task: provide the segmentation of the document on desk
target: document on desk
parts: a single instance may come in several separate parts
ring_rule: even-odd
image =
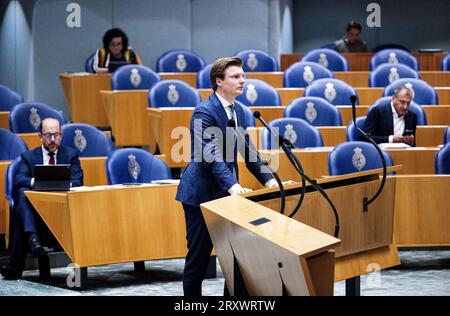
[[[411,148],[411,146],[407,144],[403,143],[380,143],[379,145],[382,149],[386,150],[387,149],[402,149]]]
[[[333,150],[334,147],[330,146],[324,146],[320,147],[306,147],[305,150],[312,151],[329,151]]]
[[[178,179],[162,179],[160,180],[155,180],[150,183],[154,184],[179,184],[180,180]]]

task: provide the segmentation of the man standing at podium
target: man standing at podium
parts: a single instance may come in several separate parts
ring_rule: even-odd
[[[245,130],[244,111],[241,104],[234,99],[243,93],[245,81],[245,76],[242,66],[242,60],[236,57],[225,57],[217,60],[212,66],[210,78],[214,93],[210,95],[208,99],[197,105],[193,113],[190,126],[191,136],[191,161],[182,175],[177,194],[176,199],[182,203],[185,214],[188,248],[183,277],[183,288],[185,296],[202,296],[201,286],[207,271],[209,260],[213,245],[199,206],[202,203],[224,197],[228,195],[238,195],[252,190],[240,186],[238,179],[237,148],[235,134],[230,134],[230,127],[227,134],[227,122],[232,119],[241,131]],[[247,155],[243,155],[246,159],[246,166],[259,181],[267,187],[273,187],[277,185],[271,174],[260,162],[248,161]],[[250,141],[249,147],[254,148]]]
[[[39,233],[43,230],[46,234],[50,233],[32,205],[28,200],[24,192],[33,189],[34,185],[34,169],[37,164],[51,165],[58,164],[71,164],[71,186],[83,186],[83,173],[80,164],[78,153],[75,149],[60,146],[63,135],[59,121],[54,118],[46,118],[42,120],[39,134],[42,145],[32,150],[23,153],[14,178],[14,185],[12,194],[16,203],[12,211],[11,222],[10,241],[9,246],[11,250],[11,254],[8,266],[0,267],[0,272],[3,277],[8,280],[14,280],[22,278],[22,273],[24,268],[27,250],[30,249],[32,257],[39,257],[45,255],[45,251],[39,240]]]

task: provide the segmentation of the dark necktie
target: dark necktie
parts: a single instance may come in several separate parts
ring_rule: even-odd
[[[55,153],[51,152],[48,153],[48,154],[50,158],[49,161],[49,165],[55,165]]]
[[[228,106],[231,111],[231,119],[235,120],[234,119],[234,104],[231,104]],[[237,122],[236,123],[237,125]]]

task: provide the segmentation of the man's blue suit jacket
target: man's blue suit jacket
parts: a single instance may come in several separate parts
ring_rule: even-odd
[[[210,129],[216,127],[225,138],[228,119],[227,113],[214,92],[209,98],[198,105],[195,109],[191,118],[190,126],[191,136],[191,160],[184,172],[181,178],[176,197],[176,200],[191,206],[198,207],[201,203],[224,197],[229,195],[228,191],[234,184],[238,183],[237,156],[237,149],[232,153],[226,151],[226,146],[221,143],[214,147],[219,150],[219,153],[215,152],[215,157],[220,159],[210,159],[207,154],[212,143]],[[246,166],[258,180],[262,185],[272,178],[272,175],[264,165],[254,159],[246,159]],[[244,119],[243,105],[236,101],[234,104],[238,127],[247,129]],[[249,140],[248,135],[245,133],[247,141],[254,150],[254,147]],[[236,175],[233,174],[233,167],[236,167]],[[237,146],[242,154],[242,146]],[[196,119],[198,128],[194,128]],[[196,152],[194,143],[198,144]],[[202,161],[195,161],[195,155],[197,159]],[[244,157],[248,158],[248,155],[242,155]]]
[[[379,105],[375,106],[368,114],[366,119],[364,123],[363,130],[377,143],[389,143],[389,136],[393,135],[394,131],[393,120],[393,114],[390,102],[389,104]],[[413,136],[416,134],[417,116],[415,113],[408,111],[404,118],[405,122],[405,130],[409,130],[412,131]]]
[[[43,164],[43,160],[42,147],[40,146],[32,150],[22,153],[21,158],[15,178],[13,192],[17,192],[21,188],[28,188],[32,189],[31,184],[31,180],[35,175],[35,165],[39,164]],[[71,164],[71,185],[74,187],[83,185],[83,173],[77,151],[71,148],[60,146],[57,155],[57,164]]]

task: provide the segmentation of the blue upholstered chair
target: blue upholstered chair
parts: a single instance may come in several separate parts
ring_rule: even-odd
[[[416,114],[418,119],[417,121],[417,125],[427,125],[427,120],[426,113],[422,108],[422,107],[417,104],[413,101],[410,104],[409,111],[410,111]],[[378,99],[375,103],[368,108],[368,112],[369,112],[373,109],[372,108],[379,105],[383,105],[390,104],[392,97],[383,97]]]
[[[450,71],[450,54],[448,54],[442,59],[441,66],[441,70],[444,71]]]
[[[353,120],[350,120],[346,127],[346,137],[347,141],[360,141],[361,133],[356,129],[354,125]],[[356,120],[356,125],[361,129],[363,129],[364,123],[366,119],[366,115],[362,117],[357,117]]]
[[[340,175],[369,170],[373,169],[382,168],[382,161],[375,147],[371,143],[360,141],[352,141],[350,142],[340,143],[331,151],[328,157],[328,163],[329,175]],[[392,159],[389,153],[383,152],[387,167],[394,165]]]
[[[154,85],[161,80],[159,75],[149,68],[143,65],[125,65],[116,70],[112,75],[111,82],[111,90],[148,90]]]
[[[21,153],[28,150],[26,143],[22,139],[22,138],[15,134],[5,129],[0,128],[0,160],[13,160],[20,156]]]
[[[197,73],[197,88],[207,89],[211,89],[212,88],[210,79],[210,75],[212,67],[212,64],[208,64],[201,70]]]
[[[275,71],[279,71],[278,63],[274,57],[263,51],[254,49],[249,49],[247,50],[242,50],[236,53],[235,52],[235,56],[241,58],[243,62],[243,68],[245,72],[256,72]]]
[[[374,54],[371,59],[370,64],[370,70],[374,70],[380,65],[385,63],[389,63],[404,64],[417,71],[419,71],[419,65],[416,58],[408,52],[404,50],[400,49],[388,48],[390,49],[384,49]]]
[[[11,111],[14,106],[20,103],[24,102],[23,97],[19,94],[7,87],[2,85],[0,85],[0,111]]]
[[[338,109],[323,98],[313,97],[302,97],[294,100],[286,107],[284,113],[284,117],[295,118],[299,118],[304,120],[308,122],[314,126],[338,126],[342,125],[342,118],[340,113]]]
[[[154,180],[169,179],[171,178],[169,169],[165,162],[154,156],[145,150],[134,148],[124,148],[115,150],[109,154],[105,162],[107,175],[109,184],[138,183],[148,183]]]
[[[114,145],[110,138],[104,133],[92,125],[81,123],[75,123],[71,124],[62,125],[63,138],[60,144],[77,150],[80,157],[89,157],[108,156],[114,149]]]
[[[182,50],[173,50],[163,53],[157,60],[157,72],[197,72],[201,70],[205,66],[205,62],[202,57],[193,52],[186,50],[180,49]]]
[[[408,78],[406,79],[400,79],[395,81],[388,86],[383,90],[383,96],[390,96],[394,95],[395,91],[402,86],[409,87],[413,92],[413,100],[416,104],[421,105],[434,105],[438,104],[438,96],[434,88],[426,82],[419,79]]]
[[[322,137],[318,129],[301,119],[295,118],[282,118],[271,121],[269,124],[273,131],[278,129],[278,133],[274,134],[280,135],[291,142],[296,148],[317,147],[323,146],[323,142]],[[271,136],[265,128],[262,135],[262,149],[279,149],[278,141],[275,137]]]
[[[350,98],[351,95],[357,95],[356,90],[345,82],[341,80],[335,79],[318,79],[313,82],[306,88],[304,92],[304,96],[313,97],[318,97],[323,98],[333,105],[351,105]],[[358,98],[356,104],[359,104],[359,98]]]
[[[374,70],[370,73],[369,80],[369,87],[385,87],[397,80],[403,78],[412,78],[419,79],[419,75],[418,72],[406,65],[400,64],[387,63],[380,65]]]
[[[194,107],[201,102],[201,97],[198,91],[189,85],[182,81],[178,80],[164,80],[159,82],[152,87],[149,92],[149,107]]]
[[[86,59],[85,66],[85,71],[89,73],[94,73],[94,67],[93,69],[94,60],[96,52],[94,52]]]
[[[7,201],[9,205],[9,210],[12,211],[14,207],[15,203],[13,192],[14,182],[15,175],[16,175],[21,158],[19,155],[18,157],[13,160],[8,166],[6,171],[5,186],[5,196]],[[10,218],[10,223],[12,222]]]
[[[315,49],[307,53],[301,60],[302,61],[315,62],[320,64],[331,71],[348,71],[348,63],[346,59],[340,54],[334,50],[326,48],[322,48],[318,49]]]
[[[442,148],[436,153],[435,162],[435,173],[438,174],[450,174],[450,143],[446,143],[443,148]]]
[[[444,137],[444,144],[445,144],[450,142],[450,126],[447,126],[446,130],[445,128]]]
[[[39,132],[40,122],[45,118],[52,117],[58,120],[61,126],[65,123],[65,120],[61,113],[48,105],[43,103],[36,103],[31,102],[27,103],[23,103],[16,105],[10,113],[9,120],[10,130],[15,133],[34,133]]]
[[[237,97],[236,100],[248,106],[281,106],[281,101],[280,96],[277,90],[264,81],[257,79],[247,79],[244,88],[243,94]]]
[[[332,72],[323,66],[315,62],[296,62],[289,67],[284,73],[284,87],[305,87],[312,83],[315,80],[323,78],[333,78]]]

